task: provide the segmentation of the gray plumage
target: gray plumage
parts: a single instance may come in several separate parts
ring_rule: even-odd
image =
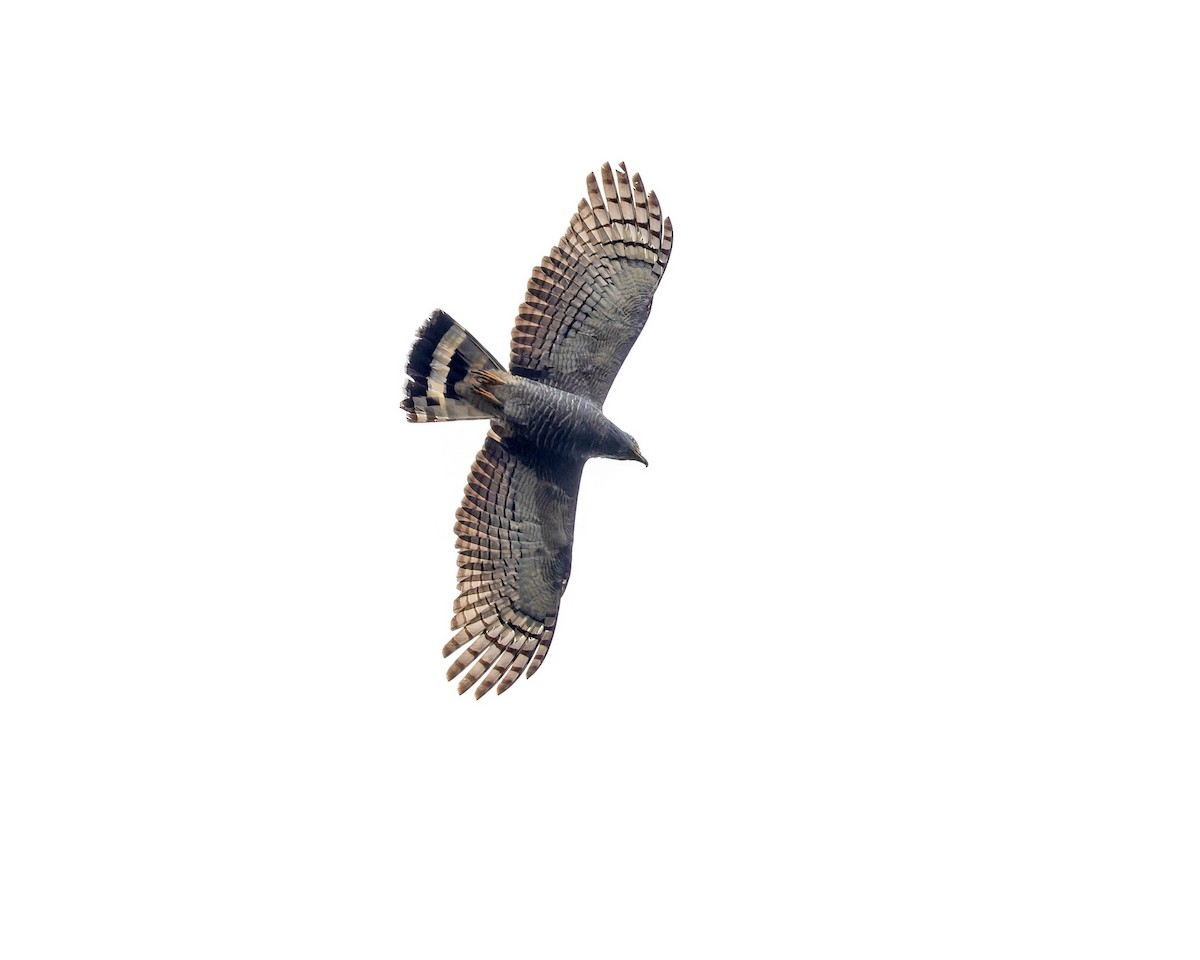
[[[443,656],[460,653],[447,672],[462,694],[479,680],[476,698],[494,687],[502,694],[522,673],[531,677],[542,664],[555,632],[560,601],[570,575],[575,510],[583,465],[592,457],[645,461],[635,440],[605,417],[601,408],[616,374],[648,319],[654,293],[671,254],[672,230],[653,193],[647,193],[639,176],[605,164],[601,171],[603,193],[594,175],[587,176],[588,192],[560,241],[534,270],[512,333],[510,369],[506,370],[473,336],[443,311],[435,311],[419,331],[406,367],[409,379],[402,405],[413,422],[489,418],[489,434],[472,468],[457,519],[458,589],[451,626],[457,632],[443,649]]]

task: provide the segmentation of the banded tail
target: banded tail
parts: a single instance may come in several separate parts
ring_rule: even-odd
[[[411,422],[431,422],[468,419],[492,419],[502,414],[502,405],[492,389],[509,381],[510,374],[466,329],[441,310],[435,310],[419,330],[408,360],[406,396],[401,405]]]

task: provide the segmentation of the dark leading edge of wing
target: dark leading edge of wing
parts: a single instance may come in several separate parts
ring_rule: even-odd
[[[664,219],[655,193],[647,194],[638,173],[630,179],[623,163],[614,171],[608,163],[602,167],[603,195],[594,175],[587,176],[588,197],[582,200],[562,239],[534,270],[512,334],[511,372],[534,379],[603,402],[619,369],[644,326],[650,312],[653,295],[670,258],[672,239],[671,220]]]

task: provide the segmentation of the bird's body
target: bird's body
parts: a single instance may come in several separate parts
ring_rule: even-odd
[[[602,168],[603,196],[595,177],[588,176],[588,198],[582,201],[562,240],[534,271],[513,332],[511,368],[506,370],[468,331],[440,310],[421,327],[409,358],[405,407],[410,420],[490,419],[489,435],[473,466],[457,517],[459,588],[452,628],[458,631],[442,652],[447,656],[465,647],[448,671],[450,680],[466,670],[458,686],[461,694],[482,677],[476,698],[495,686],[503,693],[524,670],[529,677],[538,669],[554,635],[560,600],[570,575],[575,509],[583,465],[592,457],[645,461],[635,440],[606,418],[601,408],[611,383],[646,321],[654,292],[669,259],[672,236],[670,219],[663,219],[654,193],[646,193],[636,173],[631,182],[623,166],[614,172],[607,164]]]
[[[618,459],[640,459],[640,452],[635,441],[606,417],[598,404],[588,398],[521,377],[513,377],[504,392],[503,421],[512,436],[526,443],[538,453],[586,460],[595,457]]]

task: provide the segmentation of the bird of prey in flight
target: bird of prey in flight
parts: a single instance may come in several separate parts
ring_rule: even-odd
[[[555,634],[560,603],[570,575],[575,513],[583,466],[590,457],[646,461],[636,441],[604,416],[601,408],[619,369],[645,325],[672,247],[672,221],[663,217],[656,194],[646,191],[639,175],[605,164],[598,179],[589,173],[586,192],[560,241],[533,271],[512,332],[510,362],[507,369],[452,317],[437,309],[419,330],[407,363],[408,384],[402,406],[412,422],[475,419],[490,420],[488,435],[471,469],[462,503],[457,511],[458,591],[451,627],[456,632],[443,649],[444,657],[459,653],[447,671],[461,693],[474,686],[477,699],[494,687],[501,694],[523,673],[530,678],[542,664]]]

